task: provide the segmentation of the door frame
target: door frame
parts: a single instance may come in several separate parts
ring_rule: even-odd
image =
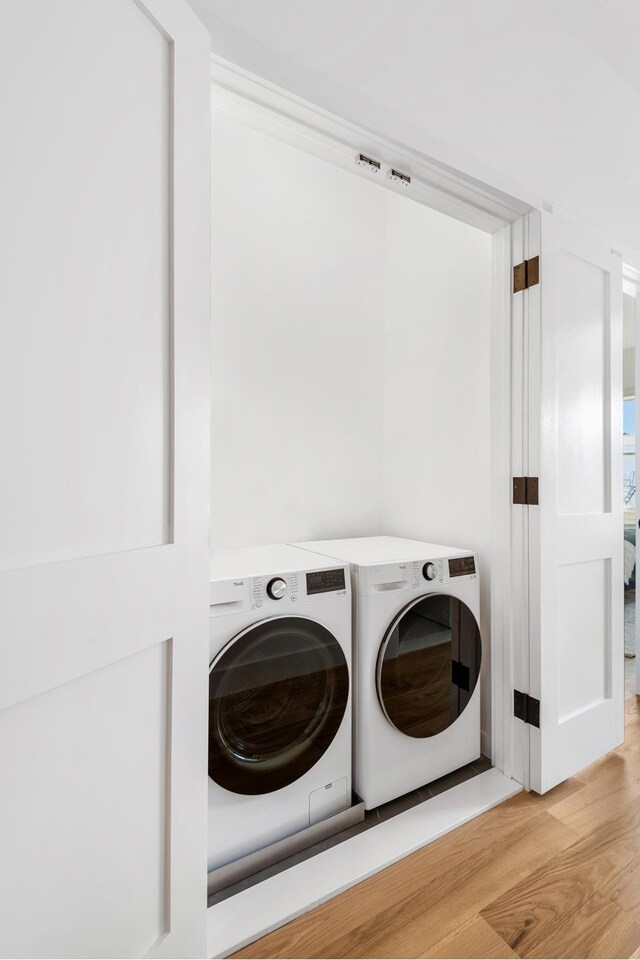
[[[623,252],[623,292],[634,297],[635,301],[635,343],[634,347],[635,357],[635,384],[636,426],[640,420],[640,392],[637,387],[640,381],[640,254],[628,250]],[[637,599],[636,601],[636,618],[635,641],[636,654],[635,671],[636,695],[640,695],[640,623],[637,614]],[[635,512],[636,534],[636,581],[640,554],[640,545],[638,536],[640,519],[640,506],[638,494],[636,490],[636,508]],[[635,468],[638,477],[640,465],[640,452],[636,441]]]
[[[239,123],[343,169],[492,235],[491,426],[491,450],[494,469],[491,506],[493,541],[490,560],[491,632],[490,646],[491,712],[490,741],[483,739],[482,748],[491,755],[494,767],[523,784],[521,759],[512,741],[511,697],[514,651],[512,636],[514,608],[511,592],[511,482],[512,412],[511,408],[512,348],[512,257],[522,245],[524,217],[535,209],[527,202],[509,195],[373,131],[347,121],[215,55],[212,59],[212,115]],[[405,185],[389,179],[388,173],[393,168],[410,174],[411,182]],[[380,169],[356,163],[360,153],[379,161]]]

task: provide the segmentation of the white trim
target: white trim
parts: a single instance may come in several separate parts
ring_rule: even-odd
[[[525,475],[541,478],[542,462],[540,423],[542,376],[542,349],[541,336],[542,284],[544,280],[544,262],[542,240],[542,220],[539,212],[533,212],[526,216],[525,255],[528,259],[539,255],[542,270],[540,283],[526,290],[523,295],[526,333],[524,360],[526,419],[523,426],[525,435],[526,463]],[[537,659],[538,650],[530,638],[540,636],[540,514],[539,508],[524,509],[526,528],[525,576],[526,592],[526,627],[522,634],[524,647],[522,652],[523,684],[519,689],[537,698],[542,696],[536,685],[541,669]],[[513,717],[511,722],[518,730],[518,745],[523,745],[524,777],[521,781],[527,790],[533,786],[532,763],[537,768],[540,742],[534,728]]]
[[[491,607],[491,727],[490,748],[483,742],[483,753],[491,758],[494,766],[509,776],[513,773],[506,736],[510,727],[511,644],[510,495],[511,461],[511,295],[510,282],[511,270],[511,237],[514,225],[504,227],[493,235],[492,248],[491,440],[491,459],[493,467],[492,488]]]
[[[529,549],[527,515],[521,506],[513,506],[511,487],[507,495],[507,510],[508,570],[505,574],[505,583],[508,587],[509,634],[505,642],[509,666],[504,675],[505,700],[503,705],[505,726],[506,760],[504,771],[528,788],[528,769],[527,740],[523,724],[514,718],[512,697],[514,688],[528,693],[528,565]],[[509,448],[509,487],[512,476],[529,476],[529,461],[526,441],[528,420],[526,350],[527,317],[526,302],[528,298],[526,292],[515,295],[510,284],[509,292],[511,325],[508,334],[508,383],[510,418],[508,422]],[[511,267],[528,258],[528,219],[525,215],[511,230]]]
[[[636,424],[640,421],[640,392],[636,389],[640,379],[640,253],[628,250],[623,253],[623,293],[635,297],[635,344]],[[635,645],[636,649],[635,672],[636,678],[636,695],[640,695],[640,618],[636,617]],[[638,588],[638,571],[640,556],[640,544],[638,535],[640,516],[640,498],[636,490],[636,510],[635,514],[636,530],[636,596]],[[640,448],[636,445],[635,467],[637,476],[640,475]],[[632,399],[623,396],[623,400]]]
[[[481,183],[388,138],[340,118],[265,80],[256,76],[221,58],[212,56],[212,108],[214,113],[244,124],[368,179],[374,179],[386,188],[401,193],[445,214],[491,233],[516,220],[529,210],[530,206],[498,190]],[[355,164],[355,158],[360,152],[379,160],[383,169],[377,174]],[[408,187],[389,181],[387,174],[392,167],[410,175],[412,179]]]
[[[521,785],[492,769],[333,847],[215,905],[208,909],[208,957],[224,957],[319,905],[501,803],[520,792]]]

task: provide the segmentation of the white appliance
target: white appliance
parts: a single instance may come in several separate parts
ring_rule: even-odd
[[[210,598],[209,747],[209,818],[208,871],[247,856],[351,806],[352,729],[351,716],[351,595],[348,565],[285,545],[218,551],[211,557]]]
[[[479,626],[479,583],[476,557],[472,551],[386,536],[356,539],[307,542],[298,546],[350,563],[354,598],[354,710],[355,746],[354,788],[369,810],[430,782],[480,757],[480,670],[482,653]]]

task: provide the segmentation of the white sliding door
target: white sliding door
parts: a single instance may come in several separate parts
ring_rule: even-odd
[[[542,793],[620,744],[624,738],[622,504],[622,261],[606,237],[560,214],[530,214],[525,225],[526,258],[540,254],[540,282],[514,295],[515,306],[523,298],[526,321],[525,419],[527,476],[539,477],[539,505],[513,507],[515,517],[525,510],[528,546],[529,659],[521,674],[526,685],[523,691],[540,702],[539,726],[527,724],[530,786]]]
[[[209,37],[182,0],[3,0],[0,45],[0,453],[0,956],[201,956],[205,955],[206,803],[209,257]]]

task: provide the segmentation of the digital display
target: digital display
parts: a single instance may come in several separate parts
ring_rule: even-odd
[[[310,595],[341,590],[345,590],[345,573],[344,568],[337,568],[339,569],[325,570],[309,573],[306,576],[307,594]]]
[[[475,560],[473,556],[448,559],[449,573],[450,577],[457,577],[461,576],[472,575],[476,573]]]

